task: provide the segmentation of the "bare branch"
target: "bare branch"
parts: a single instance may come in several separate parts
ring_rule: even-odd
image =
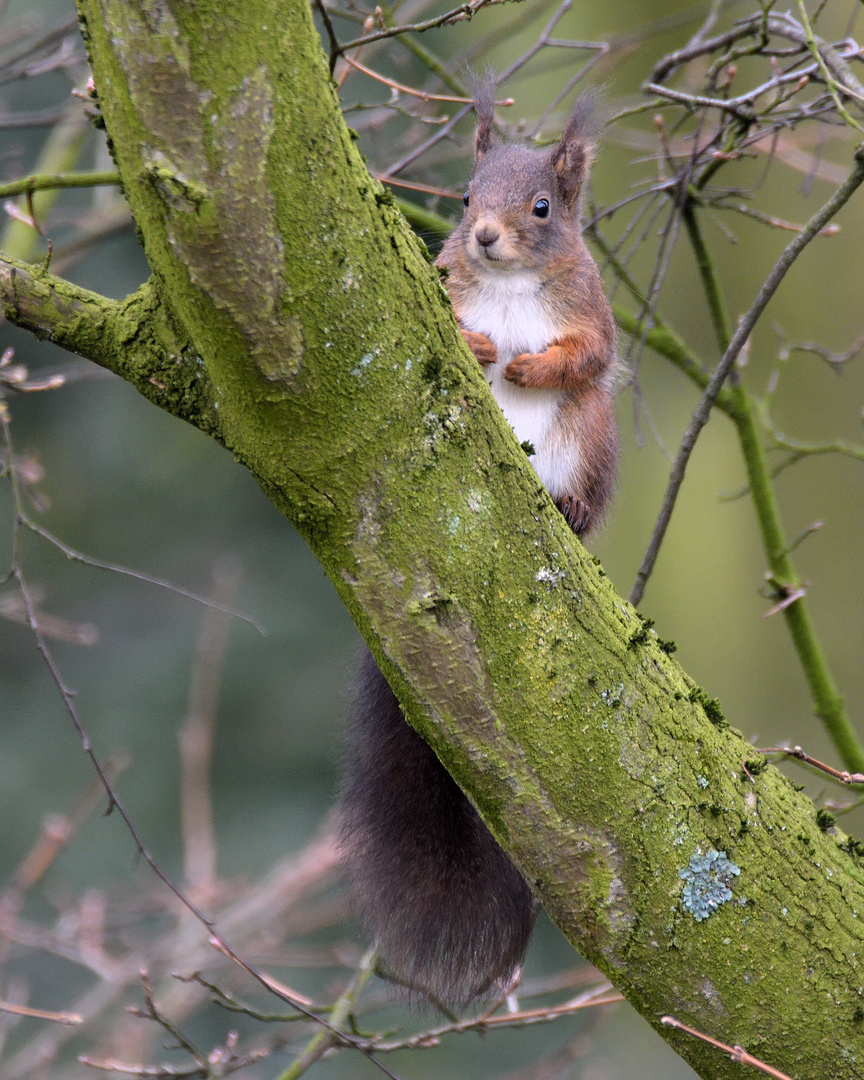
[[[192,671],[186,720],[179,734],[181,773],[181,825],[184,842],[184,869],[186,885],[196,899],[208,900],[214,895],[217,857],[210,788],[210,773],[213,745],[213,732],[217,713],[222,669],[227,647],[229,624],[225,607],[236,594],[240,580],[240,568],[237,564],[222,562],[214,567],[210,600],[215,606],[206,612],[199,631]]]
[[[731,1061],[748,1065],[777,1080],[792,1080],[789,1076],[766,1064],[748,1053],[740,1046],[729,1046],[700,1032],[670,1016],[665,1016],[660,1019],[662,1024],[680,1030],[729,1054]]]
[[[4,1001],[0,1001],[0,1011],[20,1016],[44,1020],[68,1026],[80,1025],[83,1019],[80,1014],[68,1012],[55,1012],[33,1008]]]
[[[763,755],[780,754],[797,759],[825,773],[838,782],[847,785],[864,784],[864,773],[851,773],[847,771],[839,771],[804,752],[799,745],[790,748],[781,746],[777,747],[760,748],[758,752]]]
[[[83,188],[101,186],[119,186],[121,177],[115,170],[106,172],[88,172],[48,175],[42,174],[32,175],[0,185],[0,198],[32,194],[38,191],[71,188]]]
[[[421,22],[386,28],[349,41],[340,45],[338,51],[342,55],[348,50],[399,35],[411,32],[419,33],[440,26],[447,26],[471,19],[480,9],[516,1],[514,0],[471,0],[441,15]]]
[[[752,330],[788,270],[811,239],[825,227],[848,200],[864,180],[864,149],[859,149],[855,156],[855,165],[847,180],[811,219],[802,231],[790,242],[766,279],[747,313],[740,321],[731,342],[706,388],[682,440],[670,477],[664,501],[647,550],[630,595],[630,602],[638,606],[654,565],[684,477],[688,461],[700,432],[709,419],[711,410],[719,392]]]

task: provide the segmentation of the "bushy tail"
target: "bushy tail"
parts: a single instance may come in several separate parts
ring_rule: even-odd
[[[407,724],[395,696],[368,652],[361,663],[350,722],[340,809],[340,842],[357,912],[374,937],[382,968],[410,990],[431,993],[438,1001],[457,1006],[509,984],[526,951],[535,915],[535,903],[527,884],[492,837],[479,815],[424,741]]]

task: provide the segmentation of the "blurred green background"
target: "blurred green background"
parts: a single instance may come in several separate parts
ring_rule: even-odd
[[[297,535],[224,449],[153,407],[118,379],[96,373],[50,393],[23,395],[10,402],[15,453],[35,455],[43,468],[44,525],[77,550],[206,593],[214,564],[229,556],[243,567],[237,606],[267,627],[266,638],[239,620],[232,625],[216,738],[213,785],[220,875],[253,877],[309,840],[332,807],[337,781],[340,735],[359,638],[325,576]],[[838,758],[812,714],[807,689],[781,618],[762,619],[769,604],[759,593],[766,565],[749,501],[721,498],[742,488],[744,474],[732,426],[718,413],[700,438],[663,550],[642,604],[691,676],[721,701],[731,723],[762,746],[788,741],[835,765]],[[23,537],[24,565],[48,612],[100,630],[93,647],[54,643],[56,657],[99,754],[125,751],[131,759],[118,787],[152,852],[170,873],[181,868],[176,734],[183,719],[200,610],[197,604],[147,584],[69,562],[42,541]],[[65,811],[93,777],[90,765],[26,628],[0,618],[0,879],[5,881],[36,840],[44,815]],[[834,455],[804,461],[778,478],[777,491],[789,537],[820,519],[825,525],[796,552],[818,633],[854,722],[864,731],[864,633],[862,544],[864,464]],[[841,352],[864,330],[864,196],[860,192],[840,216],[840,234],[816,240],[793,270],[755,333],[745,380],[754,391],[763,388],[777,358],[777,325],[791,341],[816,341]],[[618,399],[624,453],[618,495],[606,529],[591,545],[622,595],[629,592],[663,495],[670,464],[642,411],[635,425],[632,393]],[[604,75],[609,100],[626,103],[660,55],[685,43],[707,8],[687,2],[584,0],[556,29],[556,36],[589,39],[650,29],[643,42]],[[780,429],[799,438],[861,440],[864,360],[836,372],[812,355],[795,354],[784,370],[774,412]],[[46,895],[150,881],[117,815],[91,818],[45,879]],[[604,1080],[694,1075],[624,1006],[606,1023],[576,1075]],[[391,1063],[404,1076],[486,1077],[511,1069],[579,1028],[571,1025],[466,1041],[443,1056],[418,1055]],[[727,216],[736,243],[719,227],[705,225],[733,318],[745,310],[790,235]],[[710,364],[717,355],[692,258],[682,243],[674,256],[659,311]],[[658,434],[673,453],[699,395],[669,363],[647,353],[640,364],[640,384]],[[120,298],[146,278],[147,265],[133,234],[127,231],[75,266],[68,276],[88,288]],[[830,184],[776,161],[754,195],[753,205],[792,221],[805,221],[832,192]],[[603,146],[593,178],[595,197],[608,206],[654,169],[617,129]],[[69,91],[63,75],[56,73],[0,87],[0,104],[9,111],[47,107]],[[33,170],[47,129],[0,130],[0,180]],[[444,55],[523,14],[521,6],[483,13],[469,25],[428,35],[428,45]],[[0,339],[34,375],[67,363],[68,356],[4,323]],[[528,960],[528,974],[572,963],[570,946],[544,921]],[[536,66],[514,87],[519,114],[537,116],[549,100],[551,74]],[[66,2],[13,3],[1,14],[0,30],[24,17],[57,22],[72,11]],[[52,239],[62,245],[68,215],[94,203],[92,192],[63,194],[50,220]],[[35,963],[28,975],[44,1008],[65,1008],[68,993]],[[540,20],[484,57],[501,69],[536,37]],[[0,485],[0,570],[11,551],[11,503],[7,485]],[[763,180],[765,157],[725,173],[725,182],[749,186]],[[347,1059],[315,1067],[322,1076],[376,1075],[371,1066]],[[827,141],[821,158],[845,172],[852,152],[850,141]],[[90,132],[78,167],[107,167],[98,134]],[[461,184],[469,165],[443,163],[442,183]],[[843,829],[860,835],[864,822],[857,812],[843,819]],[[838,36],[855,4],[836,4]],[[788,766],[815,795],[825,786]],[[370,157],[380,150],[374,130],[365,136]],[[409,82],[416,69],[396,65],[396,75]],[[650,133],[650,115],[631,130]]]

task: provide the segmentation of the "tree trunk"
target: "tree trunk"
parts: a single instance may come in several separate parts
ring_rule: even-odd
[[[387,194],[367,173],[340,114],[305,0],[78,0],[102,111],[154,278],[125,303],[108,301],[6,262],[0,281],[7,316],[121,373],[158,404],[224,441],[311,545],[395,689],[411,722],[431,743],[575,947],[601,968],[704,1078],[740,1077],[740,1066],[658,1023],[665,1012],[752,1052],[801,1080],[864,1076],[864,1012],[858,956],[864,951],[864,879],[855,850],[776,769],[763,765],[619,596],[558,515],[500,413],[457,331],[434,270]]]

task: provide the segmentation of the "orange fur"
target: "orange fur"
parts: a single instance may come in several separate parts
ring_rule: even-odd
[[[462,329],[461,334],[481,366],[498,362],[498,349],[485,335]]]
[[[516,356],[507,366],[504,373],[505,378],[523,387],[545,388],[558,388],[566,390],[575,390],[601,375],[608,365],[609,342],[593,327],[586,325],[584,331],[571,333],[553,343],[543,353],[523,353]]]

